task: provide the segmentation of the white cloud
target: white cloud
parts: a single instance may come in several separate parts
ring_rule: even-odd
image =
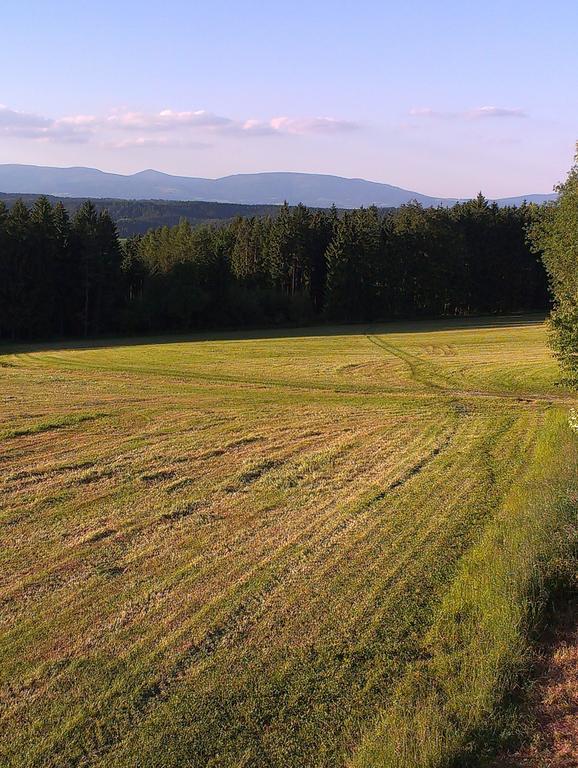
[[[279,116],[266,121],[262,121],[254,119],[249,119],[243,122],[232,122],[225,127],[223,132],[235,135],[251,135],[255,136],[274,135],[307,135],[324,134],[328,135],[353,131],[359,129],[360,125],[354,122],[327,117],[303,118],[292,118],[285,116]]]
[[[106,125],[111,128],[162,131],[172,130],[185,127],[194,128],[217,128],[229,125],[234,122],[229,119],[215,115],[204,110],[178,112],[168,109],[155,113],[148,113],[124,111],[118,111],[105,118]]]
[[[295,118],[284,116],[263,120],[249,119],[237,120],[202,110],[178,111],[166,108],[158,112],[132,111],[126,108],[117,109],[104,116],[82,114],[51,118],[32,113],[18,112],[0,104],[0,134],[9,137],[47,142],[69,143],[74,142],[95,142],[105,147],[120,149],[135,147],[166,147],[185,146],[194,147],[209,146],[201,139],[217,135],[239,137],[245,136],[328,135],[352,131],[360,127],[356,123],[331,117]],[[138,133],[136,137],[127,138],[127,132]]]

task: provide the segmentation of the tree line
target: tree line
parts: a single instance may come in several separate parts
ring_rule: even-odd
[[[121,240],[111,215],[86,201],[71,218],[61,202],[52,205],[46,197],[39,197],[30,209],[20,200],[9,209],[0,202],[0,339],[185,331],[196,329],[302,323],[318,320],[353,322],[412,317],[543,310],[548,306],[547,273],[529,242],[526,234],[540,214],[538,206],[500,207],[479,197],[452,207],[424,208],[414,203],[386,213],[373,207],[344,211],[282,206],[275,216],[238,217],[222,226],[192,225],[184,218],[177,226],[152,229],[144,235]]]
[[[97,211],[107,210],[111,217],[116,223],[119,234],[122,238],[145,233],[152,228],[157,228],[164,225],[175,226],[184,218],[190,221],[193,226],[203,223],[219,224],[230,221],[237,216],[256,216],[275,215],[279,206],[273,205],[257,205],[226,203],[206,201],[140,200],[129,200],[110,198],[99,198],[92,201]],[[70,216],[74,217],[78,210],[89,198],[61,197],[45,195],[53,206],[60,201]],[[9,209],[18,201],[22,201],[31,208],[40,195],[34,194],[0,193],[0,201],[4,202]]]

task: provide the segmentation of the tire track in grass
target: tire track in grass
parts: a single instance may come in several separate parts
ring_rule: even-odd
[[[451,382],[431,361],[427,361],[392,344],[375,335],[366,334],[366,339],[371,343],[405,363],[409,370],[411,378],[417,383],[422,384],[434,390],[443,390],[447,389],[451,386]],[[432,375],[442,380],[443,384],[439,384],[433,380]]]
[[[542,407],[546,405],[574,403],[575,399],[569,394],[550,393],[546,394],[536,393],[526,393],[522,391],[497,391],[477,389],[470,390],[458,388],[456,383],[433,363],[385,341],[380,337],[366,333],[366,339],[383,350],[403,361],[409,369],[411,378],[417,383],[422,384],[440,394],[447,393],[457,398],[478,398],[502,400],[510,400],[526,406]],[[432,375],[441,380],[441,384],[433,380]]]

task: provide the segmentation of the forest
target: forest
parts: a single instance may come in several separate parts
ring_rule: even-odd
[[[521,312],[545,310],[549,304],[547,274],[527,235],[541,213],[536,205],[501,208],[479,197],[451,208],[425,208],[413,203],[388,212],[373,207],[344,211],[282,206],[275,216],[238,217],[223,225],[192,225],[184,218],[177,226],[151,229],[144,235],[121,240],[111,214],[86,200],[71,218],[62,202],[53,203],[40,196],[30,208],[20,199],[9,209],[0,201],[0,337],[4,340],[153,332],[183,332],[195,329],[332,322],[366,322],[399,318]]]
[[[182,219],[186,219],[194,226],[200,224],[215,224],[226,223],[238,216],[254,216],[275,215],[280,207],[275,205],[250,205],[204,201],[182,201],[146,199],[95,198],[91,200],[98,212],[106,210],[114,221],[120,237],[124,238],[139,234],[144,234],[150,229],[166,225],[175,227]],[[69,216],[74,217],[81,206],[91,198],[83,197],[62,197],[51,195],[44,195],[53,206],[61,202]],[[0,192],[0,202],[4,202],[9,210],[17,201],[23,201],[28,207],[32,207],[41,195],[37,194],[21,194]]]

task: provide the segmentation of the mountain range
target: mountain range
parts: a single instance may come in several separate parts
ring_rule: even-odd
[[[172,175],[149,169],[130,175],[103,172],[94,168],[76,167],[67,168],[14,164],[0,164],[0,191],[21,194],[47,194],[62,197],[114,198],[148,200],[206,201],[252,205],[277,205],[286,201],[293,206],[300,202],[312,207],[329,207],[333,204],[340,208],[352,208],[362,206],[394,207],[416,200],[424,206],[453,205],[458,198],[437,198],[383,183],[331,175],[286,172],[272,173],[237,174],[214,179]],[[556,194],[528,194],[496,200],[500,205],[516,205],[524,201],[541,203],[555,198]]]

